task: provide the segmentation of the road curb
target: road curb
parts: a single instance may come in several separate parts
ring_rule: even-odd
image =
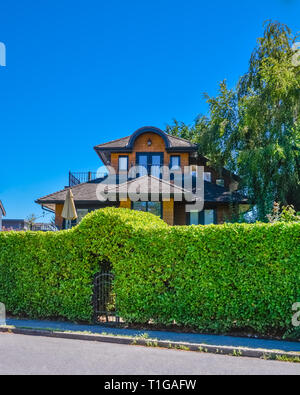
[[[279,350],[261,349],[255,349],[243,347],[226,346],[212,345],[196,343],[178,342],[144,338],[138,337],[131,337],[107,335],[95,334],[89,334],[74,332],[66,332],[51,330],[13,327],[9,326],[2,326],[0,329],[0,333],[7,333],[34,336],[38,336],[88,341],[93,341],[110,343],[128,345],[136,345],[148,347],[155,347],[197,352],[210,353],[221,355],[226,355],[242,357],[260,358],[275,360],[285,360],[289,361],[300,362],[300,352],[287,352]]]

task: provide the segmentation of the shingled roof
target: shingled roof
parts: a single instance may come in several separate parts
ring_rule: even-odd
[[[110,160],[110,154],[113,152],[123,152],[125,153],[132,152],[135,139],[139,136],[144,133],[155,133],[161,136],[165,143],[167,152],[193,152],[197,151],[197,145],[196,145],[189,141],[181,138],[169,135],[160,129],[155,127],[150,126],[146,126],[139,129],[129,136],[128,136],[105,143],[97,145],[94,148],[100,158],[104,164],[109,164]]]
[[[82,183],[72,187],[72,191],[74,196],[74,201],[79,202],[77,201],[92,202],[97,202],[98,200],[96,193],[98,183],[90,182]],[[69,188],[65,188],[65,189],[58,191],[40,198],[36,200],[36,203],[44,205],[45,204],[57,204],[64,203]]]
[[[93,148],[98,149],[108,149],[113,148],[111,149],[120,148],[124,148],[128,147],[129,139],[130,141],[131,136],[127,136],[122,138],[105,143],[98,145],[97,145]],[[175,148],[195,148],[196,150],[196,145],[187,140],[177,137],[169,135],[165,133],[166,136],[169,141],[170,147]]]
[[[119,185],[115,185],[108,188],[107,193],[110,194],[127,195],[127,191],[135,192],[136,191],[140,194],[153,194],[157,193],[162,196],[167,195],[182,194],[187,191],[180,187],[170,182],[163,180],[151,175],[144,175],[146,176],[139,177]]]
[[[113,184],[115,185],[108,186],[107,193],[109,194],[116,193],[122,195],[126,192],[128,188],[134,191],[136,186],[140,188],[140,193],[151,193],[150,185],[156,180],[159,184],[158,189],[154,189],[154,193],[158,192],[161,196],[170,191],[171,196],[177,193],[182,193],[186,192],[184,189],[172,184],[152,176],[145,176],[135,179],[119,185]],[[247,199],[237,192],[229,192],[223,187],[205,181],[204,186],[204,198],[205,202],[218,203],[225,203],[234,202],[243,204],[247,204]],[[87,183],[83,183],[72,187],[75,203],[100,203],[100,202],[97,196],[97,188],[99,182],[92,181]],[[61,204],[65,201],[68,188],[37,199],[36,203],[43,205],[50,208],[54,204]]]
[[[207,181],[205,181],[204,184],[204,198],[205,202],[220,203],[228,203],[233,202],[241,204],[247,204],[248,202],[247,198],[237,191],[231,192],[227,190],[223,187]]]
[[[144,133],[155,133],[161,136],[165,142],[167,152],[177,152],[181,151],[188,152],[192,152],[197,151],[197,146],[191,142],[187,140],[177,137],[169,135],[160,129],[155,127],[150,126],[146,126],[139,129],[135,131],[132,135],[115,140],[95,146],[94,149],[105,164],[109,161],[109,156],[111,152],[132,152],[134,142],[137,137]]]

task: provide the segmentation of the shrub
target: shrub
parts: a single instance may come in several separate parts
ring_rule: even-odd
[[[274,202],[273,208],[271,213],[267,215],[268,222],[273,223],[280,221],[281,222],[300,222],[300,217],[299,213],[296,212],[293,205],[284,206],[281,208],[279,204],[276,202]]]
[[[93,315],[93,310],[91,302],[93,287],[93,276],[100,270],[101,262],[120,255],[122,243],[136,230],[141,227],[154,226],[167,227],[160,219],[151,215],[136,212],[132,213],[126,210],[108,208],[103,210],[99,210],[86,216],[80,225],[70,230],[57,232],[0,232],[0,299],[6,306],[7,311],[13,314],[18,314],[36,318],[59,317],[74,320],[90,321]]]
[[[83,219],[80,225],[71,230],[54,233],[29,232],[23,233],[0,233],[0,299],[12,313],[27,314],[33,317],[62,317],[74,320],[92,320],[92,279],[103,261],[111,261],[115,277],[115,287],[120,315],[129,322],[142,323],[150,321],[163,324],[177,323],[215,332],[247,327],[266,335],[270,329],[284,331],[291,329],[292,307],[299,295],[300,269],[300,223],[253,224],[232,224],[201,226],[170,227],[157,217],[150,214],[124,209],[106,208],[90,214]]]

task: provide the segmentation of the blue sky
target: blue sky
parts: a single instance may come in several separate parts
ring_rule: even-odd
[[[7,218],[23,218],[32,213],[41,216],[42,210],[33,202],[37,198],[63,188],[67,183],[68,171],[96,170],[101,163],[93,149],[94,145],[128,135],[141,126],[151,125],[163,128],[175,118],[190,123],[201,113],[206,113],[207,108],[202,96],[203,91],[214,96],[219,81],[226,79],[231,87],[246,70],[251,52],[263,30],[263,22],[268,19],[277,20],[290,26],[294,32],[300,30],[300,0],[205,1],[193,0],[71,0],[14,0],[0,3],[0,42],[5,43],[7,50],[7,67],[0,67],[0,130],[1,142],[0,197],[7,211]]]

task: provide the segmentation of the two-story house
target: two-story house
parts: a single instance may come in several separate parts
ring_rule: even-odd
[[[89,212],[103,207],[112,206],[121,207],[151,212],[159,216],[170,225],[210,224],[211,223],[220,224],[230,218],[232,209],[237,211],[245,208],[248,201],[237,192],[239,178],[225,169],[220,173],[207,165],[208,159],[200,154],[197,146],[189,141],[169,135],[156,127],[143,127],[126,137],[95,146],[94,148],[104,165],[118,174],[114,179],[106,175],[102,176],[89,172],[85,176],[81,173],[69,173],[69,186],[62,190],[40,198],[36,202],[46,209],[54,212],[57,226],[61,229],[65,227],[65,222],[61,216],[68,187],[72,187],[78,218],[73,224],[77,223]],[[157,180],[164,187],[169,183],[161,179],[160,168],[165,165],[172,171],[190,169],[191,175],[199,165],[204,167],[204,210],[186,212],[186,201],[177,201],[174,197],[176,192],[184,191],[184,185],[178,187],[171,178],[169,184],[170,196],[166,198],[160,191],[152,201],[148,194],[147,199],[142,198],[138,201],[132,200],[127,192],[134,182],[138,182],[140,186],[148,188],[151,180]],[[115,201],[100,201],[97,192],[97,187],[106,180],[110,184],[107,191],[115,195]],[[145,170],[134,176],[130,176],[124,183],[121,175],[126,173],[136,166]]]

